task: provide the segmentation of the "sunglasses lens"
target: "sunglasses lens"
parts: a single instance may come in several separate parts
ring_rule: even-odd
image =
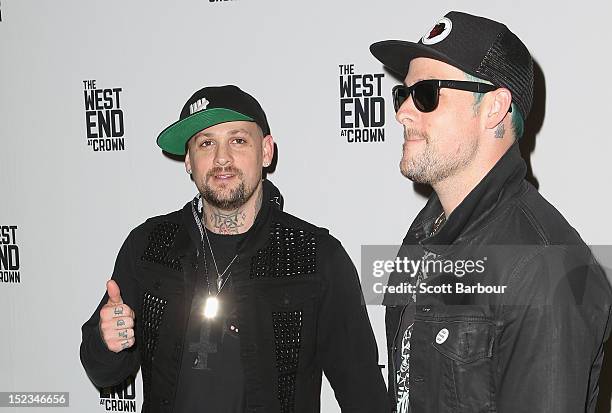
[[[416,108],[422,112],[431,112],[437,107],[438,103],[438,88],[436,84],[430,83],[420,83],[415,85],[413,94],[413,98]]]
[[[408,96],[408,89],[402,86],[398,86],[393,89],[394,108],[396,112],[397,112],[403,103],[404,103]]]

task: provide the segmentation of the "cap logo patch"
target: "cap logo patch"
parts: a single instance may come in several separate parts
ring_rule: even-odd
[[[445,17],[440,19],[428,33],[423,36],[421,40],[423,44],[432,45],[440,42],[446,38],[450,33],[452,29],[452,23],[450,19]]]
[[[197,100],[197,101],[190,105],[189,109],[190,115],[196,112],[206,109],[207,105],[210,103],[206,98],[202,98]]]

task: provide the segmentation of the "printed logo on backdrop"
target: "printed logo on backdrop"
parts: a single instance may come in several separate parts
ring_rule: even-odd
[[[83,80],[84,90],[85,118],[87,139],[87,145],[91,147],[94,152],[109,151],[121,151],[125,150],[124,134],[124,116],[121,104],[121,98],[122,88],[117,87],[111,88],[98,88],[96,85],[96,80]]]
[[[127,380],[120,384],[115,386],[100,389],[100,405],[103,406],[104,410],[108,412],[136,412],[136,394],[135,377],[131,375]]]
[[[20,283],[20,269],[19,248],[17,242],[17,225],[0,225],[0,283]]]
[[[382,96],[382,79],[385,73],[367,73],[363,74],[355,73],[354,64],[339,65],[340,75],[339,79],[340,93],[340,136],[345,138],[347,143],[376,142],[384,142],[385,130],[385,102]]]

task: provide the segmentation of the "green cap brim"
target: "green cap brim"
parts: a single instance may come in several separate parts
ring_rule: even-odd
[[[251,118],[233,110],[222,108],[213,108],[197,112],[184,119],[180,120],[169,126],[165,130],[161,132],[157,139],[158,146],[167,152],[177,155],[184,155],[186,152],[186,143],[191,137],[200,131],[212,126],[222,123],[234,121],[255,121]]]

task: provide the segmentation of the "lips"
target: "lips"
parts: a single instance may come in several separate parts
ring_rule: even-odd
[[[415,134],[409,135],[405,134],[404,137],[404,141],[406,142],[410,142],[423,141],[426,139],[422,136],[418,135],[413,135]]]
[[[421,133],[416,130],[412,129],[405,129],[404,132],[404,138],[405,142],[409,142],[422,141],[427,139],[427,137],[425,134]]]
[[[235,176],[235,174],[215,174],[214,177],[216,179],[229,179]]]
[[[221,168],[217,167],[210,170],[207,174],[207,180],[212,179],[218,182],[227,182],[232,179],[240,176],[241,174],[239,170],[231,167],[227,168]]]

